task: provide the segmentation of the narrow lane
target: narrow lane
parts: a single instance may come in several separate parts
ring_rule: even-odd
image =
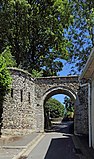
[[[71,123],[69,122],[65,123],[63,123],[57,124],[53,126],[53,130],[45,134],[45,136],[32,151],[29,155],[28,158],[29,159],[78,159],[80,158],[76,155],[74,145],[72,139],[72,134],[69,134],[70,128]]]

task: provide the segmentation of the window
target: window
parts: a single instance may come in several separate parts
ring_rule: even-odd
[[[23,90],[20,90],[21,94],[21,103],[23,100]]]
[[[28,92],[28,101],[30,105],[30,92]]]
[[[13,88],[11,88],[11,96],[13,99]]]

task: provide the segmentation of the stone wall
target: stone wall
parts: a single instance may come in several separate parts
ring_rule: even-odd
[[[35,106],[37,111],[36,112],[37,131],[44,131],[44,103],[52,96],[58,94],[64,94],[70,96],[74,101],[76,98],[77,89],[79,88],[78,77],[79,76],[69,76],[67,77],[48,77],[36,78],[35,81],[35,98],[36,98],[35,102]]]
[[[75,116],[74,121],[75,125],[74,123],[75,129],[74,127],[75,133],[76,134],[81,134],[88,135],[89,132],[88,127],[88,87],[86,86],[84,87],[80,87],[78,91],[78,95],[77,97],[78,103],[76,100],[75,107]]]
[[[31,79],[31,75],[26,73],[27,72],[23,72],[20,70],[15,69],[11,69],[10,68],[13,79],[12,84],[12,88],[8,95],[5,98],[3,109],[3,125],[2,132],[3,134],[8,133],[16,133],[16,129],[17,129],[17,133],[23,133],[23,129],[27,134],[27,131],[31,131],[35,130],[35,116],[34,99],[34,82],[32,78]]]
[[[78,76],[58,77],[52,77],[38,78],[32,79],[31,74],[28,73],[22,70],[16,69],[17,68],[12,68],[10,69],[13,79],[12,84],[12,88],[8,95],[5,98],[3,106],[3,122],[2,133],[5,134],[22,134],[29,133],[33,131],[39,132],[43,132],[44,130],[44,103],[52,96],[58,94],[64,94],[70,96],[74,101],[77,97],[79,100],[78,104],[75,107],[75,118],[74,122],[75,128],[75,133],[89,134],[88,133],[88,116],[87,95],[87,88],[82,88],[78,90],[79,87]],[[78,96],[77,94],[78,91]]]

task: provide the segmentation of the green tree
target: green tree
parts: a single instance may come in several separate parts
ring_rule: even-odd
[[[11,53],[11,47],[7,46],[5,50],[2,52],[1,57],[3,57],[5,61],[5,63],[7,67],[11,67],[16,66],[16,60],[15,62],[14,58]]]
[[[64,103],[63,103],[65,106],[65,115],[64,113],[65,119],[67,117],[69,119],[74,117],[74,103],[69,97],[65,96],[64,101]]]
[[[46,102],[44,107],[46,111],[50,113],[50,117],[53,118],[59,117],[63,117],[64,113],[64,105],[59,102],[59,101],[53,98],[51,98]]]
[[[68,49],[70,56],[69,60],[71,63],[75,63],[75,65],[79,72],[81,71],[86,63],[87,60],[93,47],[94,47],[94,1],[92,0],[70,0],[70,3],[72,10],[74,18],[74,22],[73,23],[68,29],[69,30],[65,30],[65,35],[71,43],[72,45]],[[75,67],[73,67],[73,73],[75,73]]]
[[[33,69],[37,69],[35,70],[39,72],[43,69],[43,75],[45,76],[52,75],[56,75],[58,71],[62,69],[63,65],[62,64],[61,59],[66,59],[68,58],[68,54],[67,47],[71,45],[70,44],[68,40],[64,37],[64,28],[67,28],[71,23],[73,19],[71,15],[71,8],[70,8],[68,0],[36,0],[6,0],[1,0],[0,3],[0,41],[1,53],[5,48],[7,46],[11,46],[12,55],[14,56],[18,67],[25,69],[27,69],[31,74]]]
[[[46,129],[50,129],[51,127],[51,120],[49,119],[54,118],[62,117],[63,119],[64,111],[64,105],[63,105],[57,100],[53,98],[52,98],[48,99],[49,100],[45,103],[44,108],[44,120],[45,118],[44,127]]]
[[[3,90],[1,91],[0,92],[0,93],[4,93],[5,94],[6,90],[7,92],[10,86],[11,82],[12,79],[8,70],[7,67],[11,67],[16,65],[15,59],[14,61],[12,54],[11,56],[11,52],[10,49],[11,48],[7,47],[6,48],[2,53],[1,55],[0,53],[0,90]]]
[[[37,70],[33,69],[32,72],[32,76],[33,78],[38,77],[42,77],[43,76],[43,72],[42,69],[39,73]]]
[[[13,58],[10,51],[9,47],[7,47],[1,55],[0,53],[0,136],[1,134],[2,120],[3,107],[3,103],[5,94],[9,91],[12,80],[12,78],[8,69],[7,68],[8,66],[12,66],[16,63],[14,61],[13,63]]]
[[[7,69],[6,61],[4,57],[1,55],[0,56],[0,93],[4,94],[2,93],[6,94],[5,93],[8,89],[11,83],[11,78],[8,70]]]

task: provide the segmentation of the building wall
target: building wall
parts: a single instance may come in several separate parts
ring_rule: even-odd
[[[88,92],[88,108],[89,124],[89,147],[93,146],[94,149],[94,49],[93,47],[86,63],[84,68],[80,76],[80,80],[82,81],[84,80],[88,82],[89,91]],[[87,95],[86,98],[87,100]]]
[[[91,132],[92,134],[91,135],[92,141],[92,145],[94,149],[94,77],[92,80],[92,84],[91,89],[92,87],[91,96],[91,130],[92,128]]]
[[[16,129],[17,129],[17,133],[23,133],[23,130],[27,132],[26,133],[32,130],[32,131],[35,130],[35,117],[34,98],[34,83],[30,75],[18,70],[14,70],[12,69],[11,71],[13,79],[12,84],[12,88],[11,90],[5,98],[5,100],[3,106],[3,124],[2,133],[4,134],[8,133],[11,134],[16,133]]]
[[[80,87],[79,91],[78,89],[77,99],[76,99],[77,101],[75,103],[75,116],[74,120],[75,124],[74,127],[75,125],[74,130],[75,134],[80,134],[87,135],[89,134],[88,121],[88,86],[84,86],[86,87]]]

